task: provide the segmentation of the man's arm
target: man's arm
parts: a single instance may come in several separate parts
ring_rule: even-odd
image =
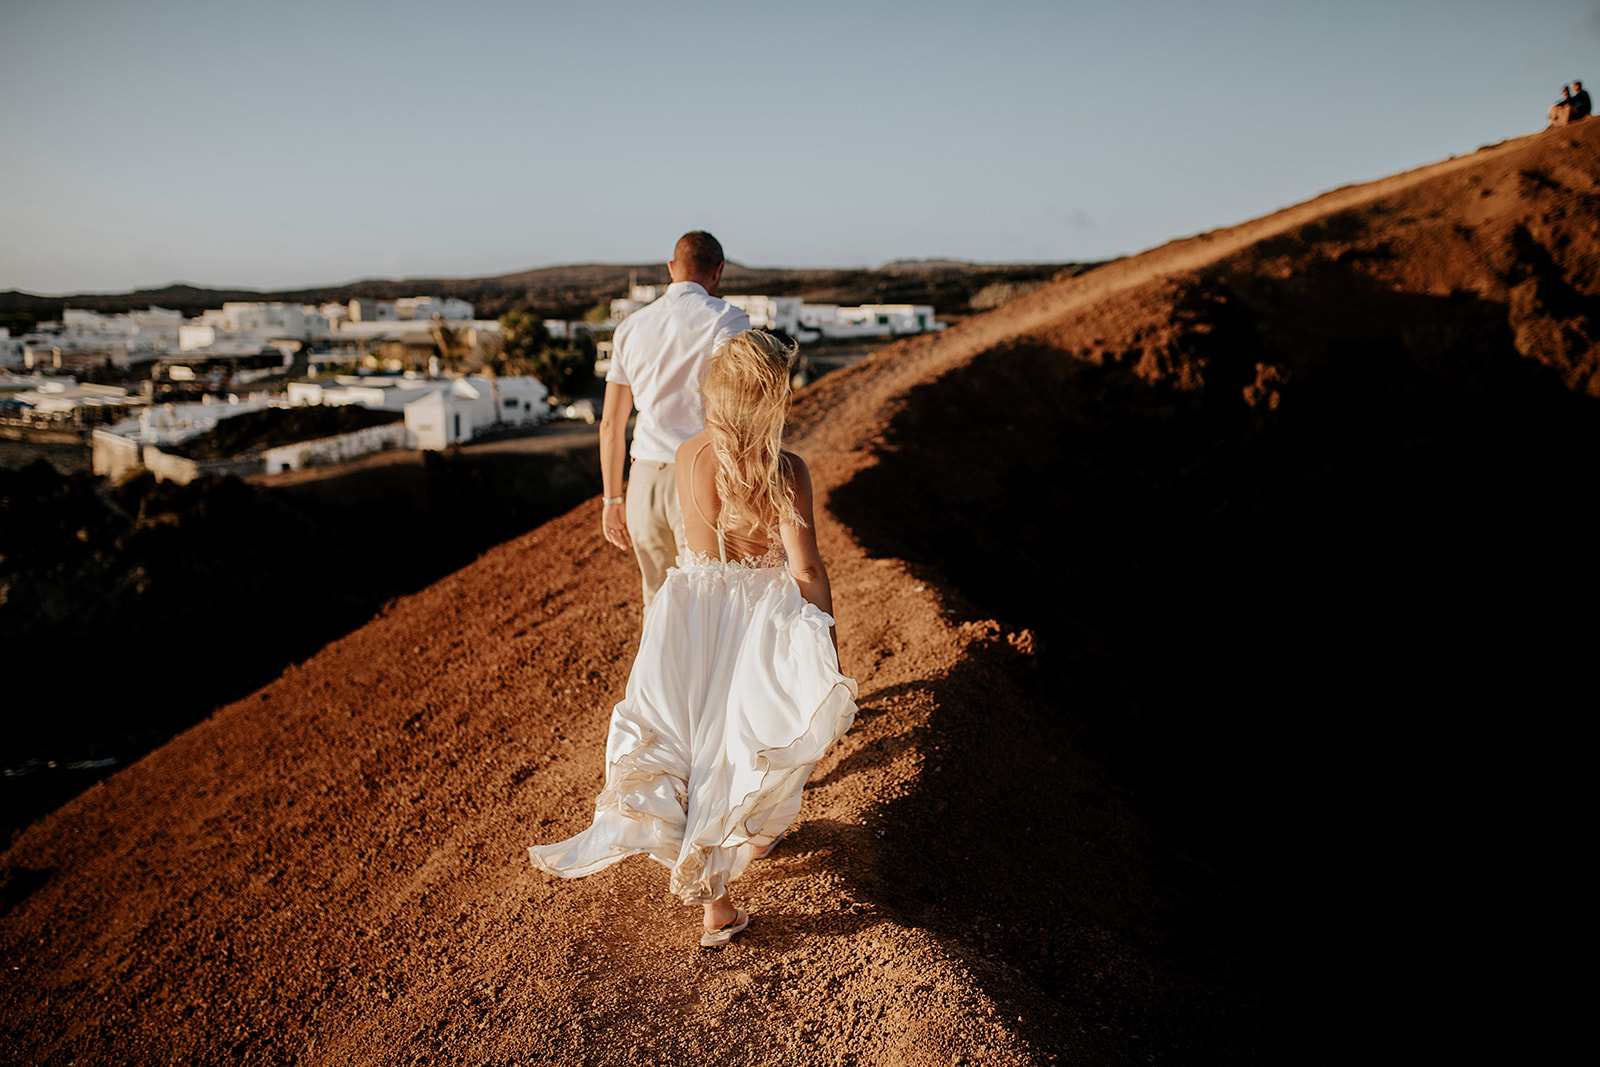
[[[630,386],[607,381],[599,435],[604,498],[612,503],[603,504],[602,530],[606,540],[621,549],[631,549],[632,545],[627,529],[625,507],[621,501],[624,494],[624,474],[626,462],[626,433],[628,420],[633,410],[633,393]]]

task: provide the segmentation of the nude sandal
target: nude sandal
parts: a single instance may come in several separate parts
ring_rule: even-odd
[[[742,932],[749,925],[749,916],[745,909],[737,909],[736,918],[727,925],[714,929],[703,926],[703,933],[700,939],[700,946],[709,948],[726,946],[734,936]]]

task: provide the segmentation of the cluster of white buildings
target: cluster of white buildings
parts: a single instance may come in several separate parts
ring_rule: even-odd
[[[340,463],[377,451],[392,449],[440,450],[470,440],[490,430],[541,423],[550,417],[547,387],[532,377],[493,378],[480,375],[434,379],[414,375],[386,377],[341,376],[328,382],[292,382],[286,398],[263,393],[220,400],[151,405],[116,424],[95,430],[92,437],[93,472],[115,479],[144,467],[161,479],[186,482],[203,473],[270,474],[312,466]],[[393,422],[318,439],[297,442],[210,463],[191,461],[167,451],[174,445],[210,431],[222,420],[266,407],[355,405],[400,415]]]
[[[936,321],[933,306],[902,304],[873,304],[850,306],[805,303],[802,298],[744,294],[733,294],[722,298],[748,313],[753,329],[780,331],[800,343],[813,343],[819,341],[890,337],[942,330],[946,326]],[[665,293],[666,285],[632,285],[628,297],[611,301],[609,326],[613,326]]]
[[[32,375],[0,374],[0,419],[34,426],[91,429],[95,472],[114,477],[141,468],[184,482],[206,471],[275,473],[314,464],[337,463],[383,448],[444,449],[495,428],[540,423],[551,416],[547,387],[532,377],[440,376],[435,361],[427,374],[340,376],[289,383],[287,394],[245,393],[255,380],[279,374],[307,344],[343,349],[335,362],[398,343],[407,358],[379,360],[399,371],[414,352],[433,352],[439,327],[448,328],[456,354],[475,352],[500,329],[497,321],[476,320],[470,302],[422,295],[390,301],[355,300],[320,305],[231,301],[187,321],[179,311],[156,307],[118,315],[68,308],[59,323],[45,323],[19,339],[0,329],[0,364],[28,368]],[[393,422],[211,463],[196,463],[165,450],[214,428],[220,420],[271,406],[292,407],[355,405],[399,415]],[[899,336],[943,329],[930,306],[806,304],[801,298],[740,294],[724,298],[747,312],[754,328],[781,331],[799,342]],[[662,296],[666,287],[631,285],[628,297],[611,301],[609,322],[545,321],[546,332],[556,340],[592,339],[602,362],[610,353],[609,333],[622,319]],[[114,386],[81,384],[67,372],[152,362],[144,398]],[[191,395],[205,393],[198,402],[161,403],[162,397]]]
[[[88,383],[81,384],[71,377],[26,376],[0,372],[0,421],[18,422],[35,427],[81,430],[97,424],[118,421],[144,404],[143,398],[131,396],[121,387]]]
[[[475,320],[473,305],[464,300],[420,295],[391,301],[362,300],[318,305],[265,302],[228,302],[188,320],[179,311],[157,307],[121,314],[106,314],[84,309],[66,309],[60,322],[40,323],[36,330],[17,339],[0,329],[0,366],[19,366],[26,369],[69,372],[108,365],[121,368],[143,361],[192,353],[198,356],[238,356],[279,348],[287,359],[309,342],[367,346],[377,343],[395,342],[420,348],[432,346],[434,325],[441,322],[453,330],[466,348],[475,350],[500,328],[495,320]]]
[[[286,401],[291,406],[318,405],[360,405],[371,409],[402,412],[409,437],[407,447],[438,450],[469,440],[496,426],[521,426],[537,424],[549,418],[548,389],[535,378],[525,376],[493,378],[482,374],[449,379],[406,376],[387,377],[337,376],[331,382],[291,382]]]
[[[498,322],[477,320],[471,303],[453,298],[418,296],[389,301],[352,300],[347,303],[314,305],[273,302],[230,302],[188,320],[178,311],[156,307],[123,315],[68,308],[61,318],[15,340],[0,329],[0,363],[32,371],[28,376],[0,371],[0,419],[36,428],[95,429],[92,440],[95,471],[114,477],[142,467],[181,481],[197,475],[201,466],[164,451],[214,428],[220,420],[270,406],[357,405],[400,415],[393,423],[331,438],[281,447],[211,467],[240,473],[294,469],[307,464],[336,462],[382,448],[443,449],[496,428],[540,423],[550,416],[547,387],[531,377],[439,376],[436,362],[427,376],[414,373],[335,378],[290,384],[287,395],[245,394],[255,380],[280,373],[307,344],[341,349],[337,362],[393,344],[433,354],[438,326],[447,327],[457,354],[470,353],[499,330]],[[116,386],[80,384],[71,372],[146,363],[152,365],[142,398]],[[201,399],[161,403],[164,396],[184,397],[184,389],[168,390],[172,383],[193,385]]]
[[[148,310],[110,315],[79,309],[64,309],[62,321],[41,323],[35,331],[13,339],[7,330],[0,330],[0,365],[33,369],[57,369],[68,370],[109,365],[126,368],[131,362],[152,359],[178,348],[183,319],[181,312],[152,306]]]

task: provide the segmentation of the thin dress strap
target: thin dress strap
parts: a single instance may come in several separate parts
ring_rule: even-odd
[[[700,455],[711,442],[707,441],[702,444],[695,454],[691,461],[691,483],[690,488],[691,502],[702,520],[713,527],[718,541],[719,558],[722,563],[727,563],[724,534],[719,523],[711,521],[702,508],[695,493],[695,480],[694,475]]]

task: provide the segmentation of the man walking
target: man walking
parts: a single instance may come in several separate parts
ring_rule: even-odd
[[[705,428],[700,390],[704,364],[720,344],[751,327],[746,313],[717,297],[725,257],[719,243],[711,234],[696,230],[680,237],[668,266],[672,282],[663,297],[626,318],[615,333],[600,429],[604,537],[619,548],[634,550],[640,569],[645,607],[649,605],[684,545],[683,523],[676,489],[674,461],[678,446]],[[632,462],[624,496],[623,483],[627,421],[635,406],[639,411],[631,450]]]

